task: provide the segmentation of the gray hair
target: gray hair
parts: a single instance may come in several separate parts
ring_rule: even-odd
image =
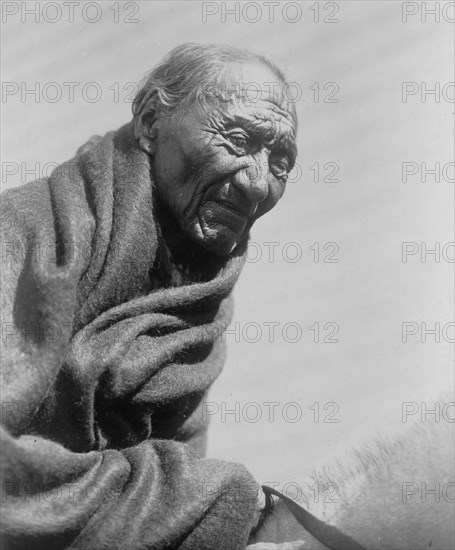
[[[231,62],[256,62],[262,64],[271,69],[282,84],[286,83],[285,77],[278,67],[261,55],[256,54],[227,45],[186,43],[178,46],[168,53],[163,59],[146,77],[132,104],[133,117],[138,117],[147,105],[147,110],[155,110],[158,105],[164,112],[169,113],[180,111],[189,104],[203,105],[210,98],[215,99],[217,95],[216,91],[221,90],[221,83],[226,63]]]

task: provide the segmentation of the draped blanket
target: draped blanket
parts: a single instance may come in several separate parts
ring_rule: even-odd
[[[199,273],[178,278],[166,242],[166,232],[157,220],[167,216],[156,206],[149,157],[136,146],[130,124],[101,138],[93,139],[79,150],[75,158],[57,168],[49,177],[2,194],[2,533],[4,548],[51,549],[237,549],[245,546],[254,521],[258,487],[244,466],[203,458],[206,426],[202,409],[207,390],[219,374],[224,361],[224,347],[220,336],[232,317],[230,294],[242,267],[246,243],[241,244],[227,260],[197,253],[185,273]]]

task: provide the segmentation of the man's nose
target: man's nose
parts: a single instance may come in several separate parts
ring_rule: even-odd
[[[240,169],[234,176],[233,183],[238,190],[251,202],[259,203],[266,199],[269,191],[268,178],[268,167],[267,160],[262,157],[260,159],[251,160],[246,167]]]

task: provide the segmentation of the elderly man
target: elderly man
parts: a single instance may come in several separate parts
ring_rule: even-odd
[[[7,548],[59,549],[244,548],[258,519],[258,485],[241,465],[203,458],[206,426],[201,420],[201,403],[224,363],[224,348],[219,336],[231,319],[230,294],[242,268],[250,226],[277,203],[284,192],[287,176],[295,160],[296,114],[283,93],[284,79],[280,71],[265,58],[227,46],[185,44],[174,49],[152,72],[133,103],[133,120],[118,130],[92,139],[79,149],[75,158],[57,168],[51,176],[5,193],[2,198],[2,329],[3,539]]]

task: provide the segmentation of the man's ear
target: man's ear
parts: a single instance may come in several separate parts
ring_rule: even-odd
[[[159,124],[158,119],[158,110],[155,105],[151,104],[153,102],[149,102],[136,116],[134,122],[134,129],[135,137],[143,151],[149,155],[153,155],[155,152]]]

